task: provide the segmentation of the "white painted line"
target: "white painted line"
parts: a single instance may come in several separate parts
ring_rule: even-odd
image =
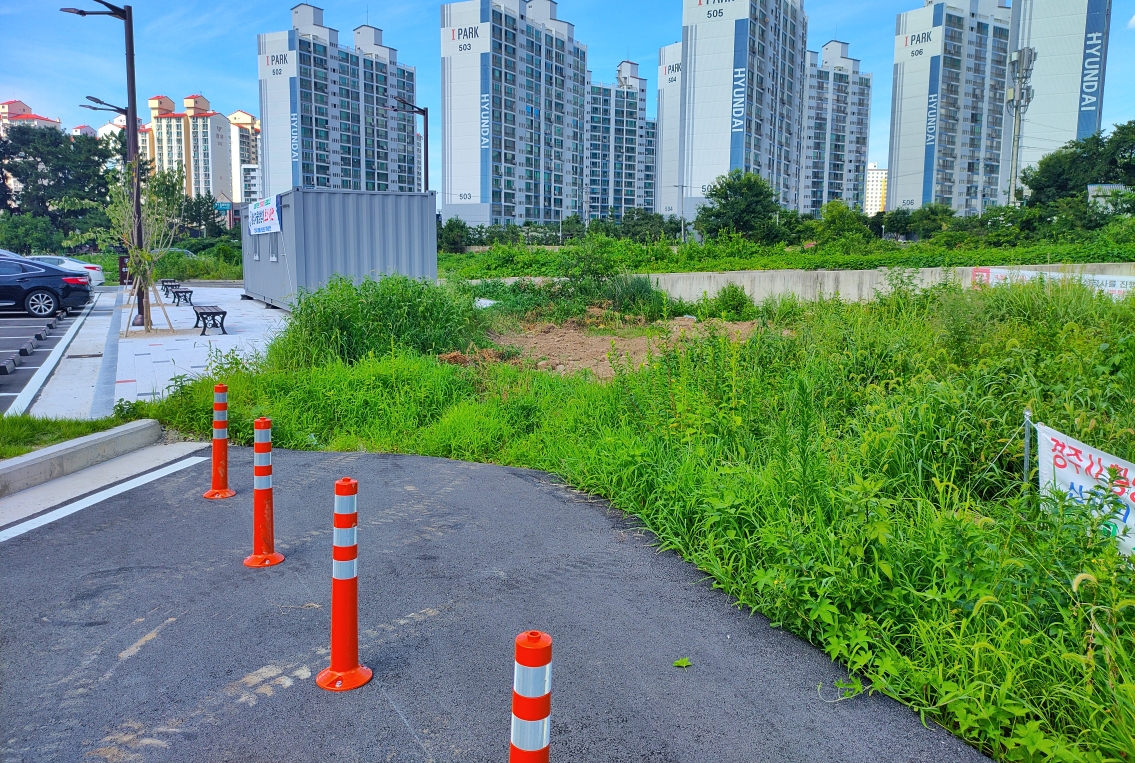
[[[0,532],[0,542],[6,541],[110,498],[194,465],[209,460],[205,457],[191,457],[99,492],[4,530]]]
[[[84,311],[71,325],[66,333],[52,350],[51,354],[28,382],[4,415],[18,415],[24,413],[46,382],[62,358],[71,342],[93,307],[98,302],[97,298],[88,303]]]

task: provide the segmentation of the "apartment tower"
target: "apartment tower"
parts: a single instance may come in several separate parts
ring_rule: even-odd
[[[575,39],[574,25],[557,18],[557,4],[552,0],[470,0],[441,6],[442,88],[442,209],[444,218],[457,217],[471,224],[550,223],[585,212],[584,155],[587,104],[587,47]]]
[[[639,76],[638,63],[623,61],[618,66],[616,82],[609,84],[592,82],[588,71],[588,99],[585,147],[587,219],[621,219],[624,211],[635,208],[653,210],[654,156],[648,156],[646,106],[647,79]],[[647,183],[651,192],[648,200]]]
[[[1010,36],[1010,52],[1032,47],[1035,57],[1029,82],[1032,98],[1022,118],[1019,161],[1022,168],[1036,165],[1042,157],[1071,141],[1086,138],[1102,129],[1102,112],[1112,0],[1018,0],[1013,3]],[[1007,190],[1012,147],[1011,124],[1006,124],[1002,166],[1003,188]]]
[[[804,175],[801,211],[818,214],[825,203],[840,199],[850,207],[863,211],[865,204],[866,182],[872,87],[872,75],[860,73],[860,60],[849,58],[849,43],[832,41],[823,46],[821,54],[809,50],[804,157]]]
[[[896,23],[894,79],[892,99],[887,210],[914,209],[933,202],[950,206],[960,215],[974,216],[1003,201],[1000,178],[1003,141],[1011,137],[1006,129],[1005,96],[1010,34],[1010,9],[1000,0],[971,0],[963,3],[927,1],[925,7],[899,14]]]
[[[401,110],[403,103],[416,104],[416,70],[397,61],[397,50],[383,45],[382,30],[368,25],[356,27],[352,41],[341,45],[338,30],[324,25],[322,9],[305,3],[293,7],[291,30],[258,35],[261,125],[260,192],[267,197],[298,187],[407,192],[420,191],[414,114]]]

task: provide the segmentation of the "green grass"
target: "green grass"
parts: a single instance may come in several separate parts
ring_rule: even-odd
[[[170,252],[159,259],[155,269],[155,278],[170,278],[182,281],[191,280],[241,280],[243,276],[243,269],[239,261],[232,261],[231,250],[229,259],[210,254],[216,249],[208,249],[194,257],[190,257],[180,252]],[[107,284],[118,284],[118,255],[110,252],[90,255],[76,255],[74,258],[102,265]]]
[[[37,449],[82,436],[107,430],[124,422],[114,418],[95,420],[79,420],[35,418],[25,414],[17,416],[0,416],[0,460],[22,455]]]
[[[1071,502],[1039,498],[1021,487],[1023,408],[1032,407],[1035,418],[1124,458],[1135,459],[1135,298],[1117,302],[1075,284],[1031,284],[972,291],[946,285],[918,293],[902,288],[869,304],[776,300],[748,308],[759,325],[746,342],[723,336],[689,339],[653,354],[643,369],[620,368],[611,382],[525,370],[506,365],[450,366],[395,341],[391,349],[344,353],[343,327],[324,335],[312,321],[304,340],[321,345],[317,366],[273,354],[247,363],[231,357],[214,362],[209,377],[186,385],[168,398],[138,407],[168,425],[204,436],[209,430],[214,379],[230,384],[230,436],[250,444],[254,417],[272,416],[274,441],[284,448],[414,453],[545,469],[639,517],[667,547],[697,565],[741,605],[812,642],[849,669],[848,681],[825,692],[883,691],[1002,761],[1135,761],[1135,568],[1100,531],[1101,518]]]
[[[973,246],[961,249],[928,242],[902,246],[889,241],[838,240],[811,248],[758,245],[737,237],[699,244],[692,242],[674,248],[667,243],[645,244],[596,236],[570,243],[559,250],[508,244],[495,244],[486,252],[457,254],[439,253],[439,270],[443,277],[473,279],[531,276],[610,275],[618,272],[651,273],[786,269],[872,269],[882,267],[924,268],[928,267],[1065,263],[1128,262],[1135,260],[1135,245],[1101,236],[1091,243],[1057,243],[1002,247]]]

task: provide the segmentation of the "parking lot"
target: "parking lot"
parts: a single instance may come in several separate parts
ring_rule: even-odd
[[[8,410],[27,386],[80,315],[82,311],[75,311],[72,315],[62,314],[53,319],[33,318],[22,311],[0,310],[0,415]]]

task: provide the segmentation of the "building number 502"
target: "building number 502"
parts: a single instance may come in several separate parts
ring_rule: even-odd
[[[707,18],[723,18],[724,14],[723,9],[711,9],[707,11]]]

